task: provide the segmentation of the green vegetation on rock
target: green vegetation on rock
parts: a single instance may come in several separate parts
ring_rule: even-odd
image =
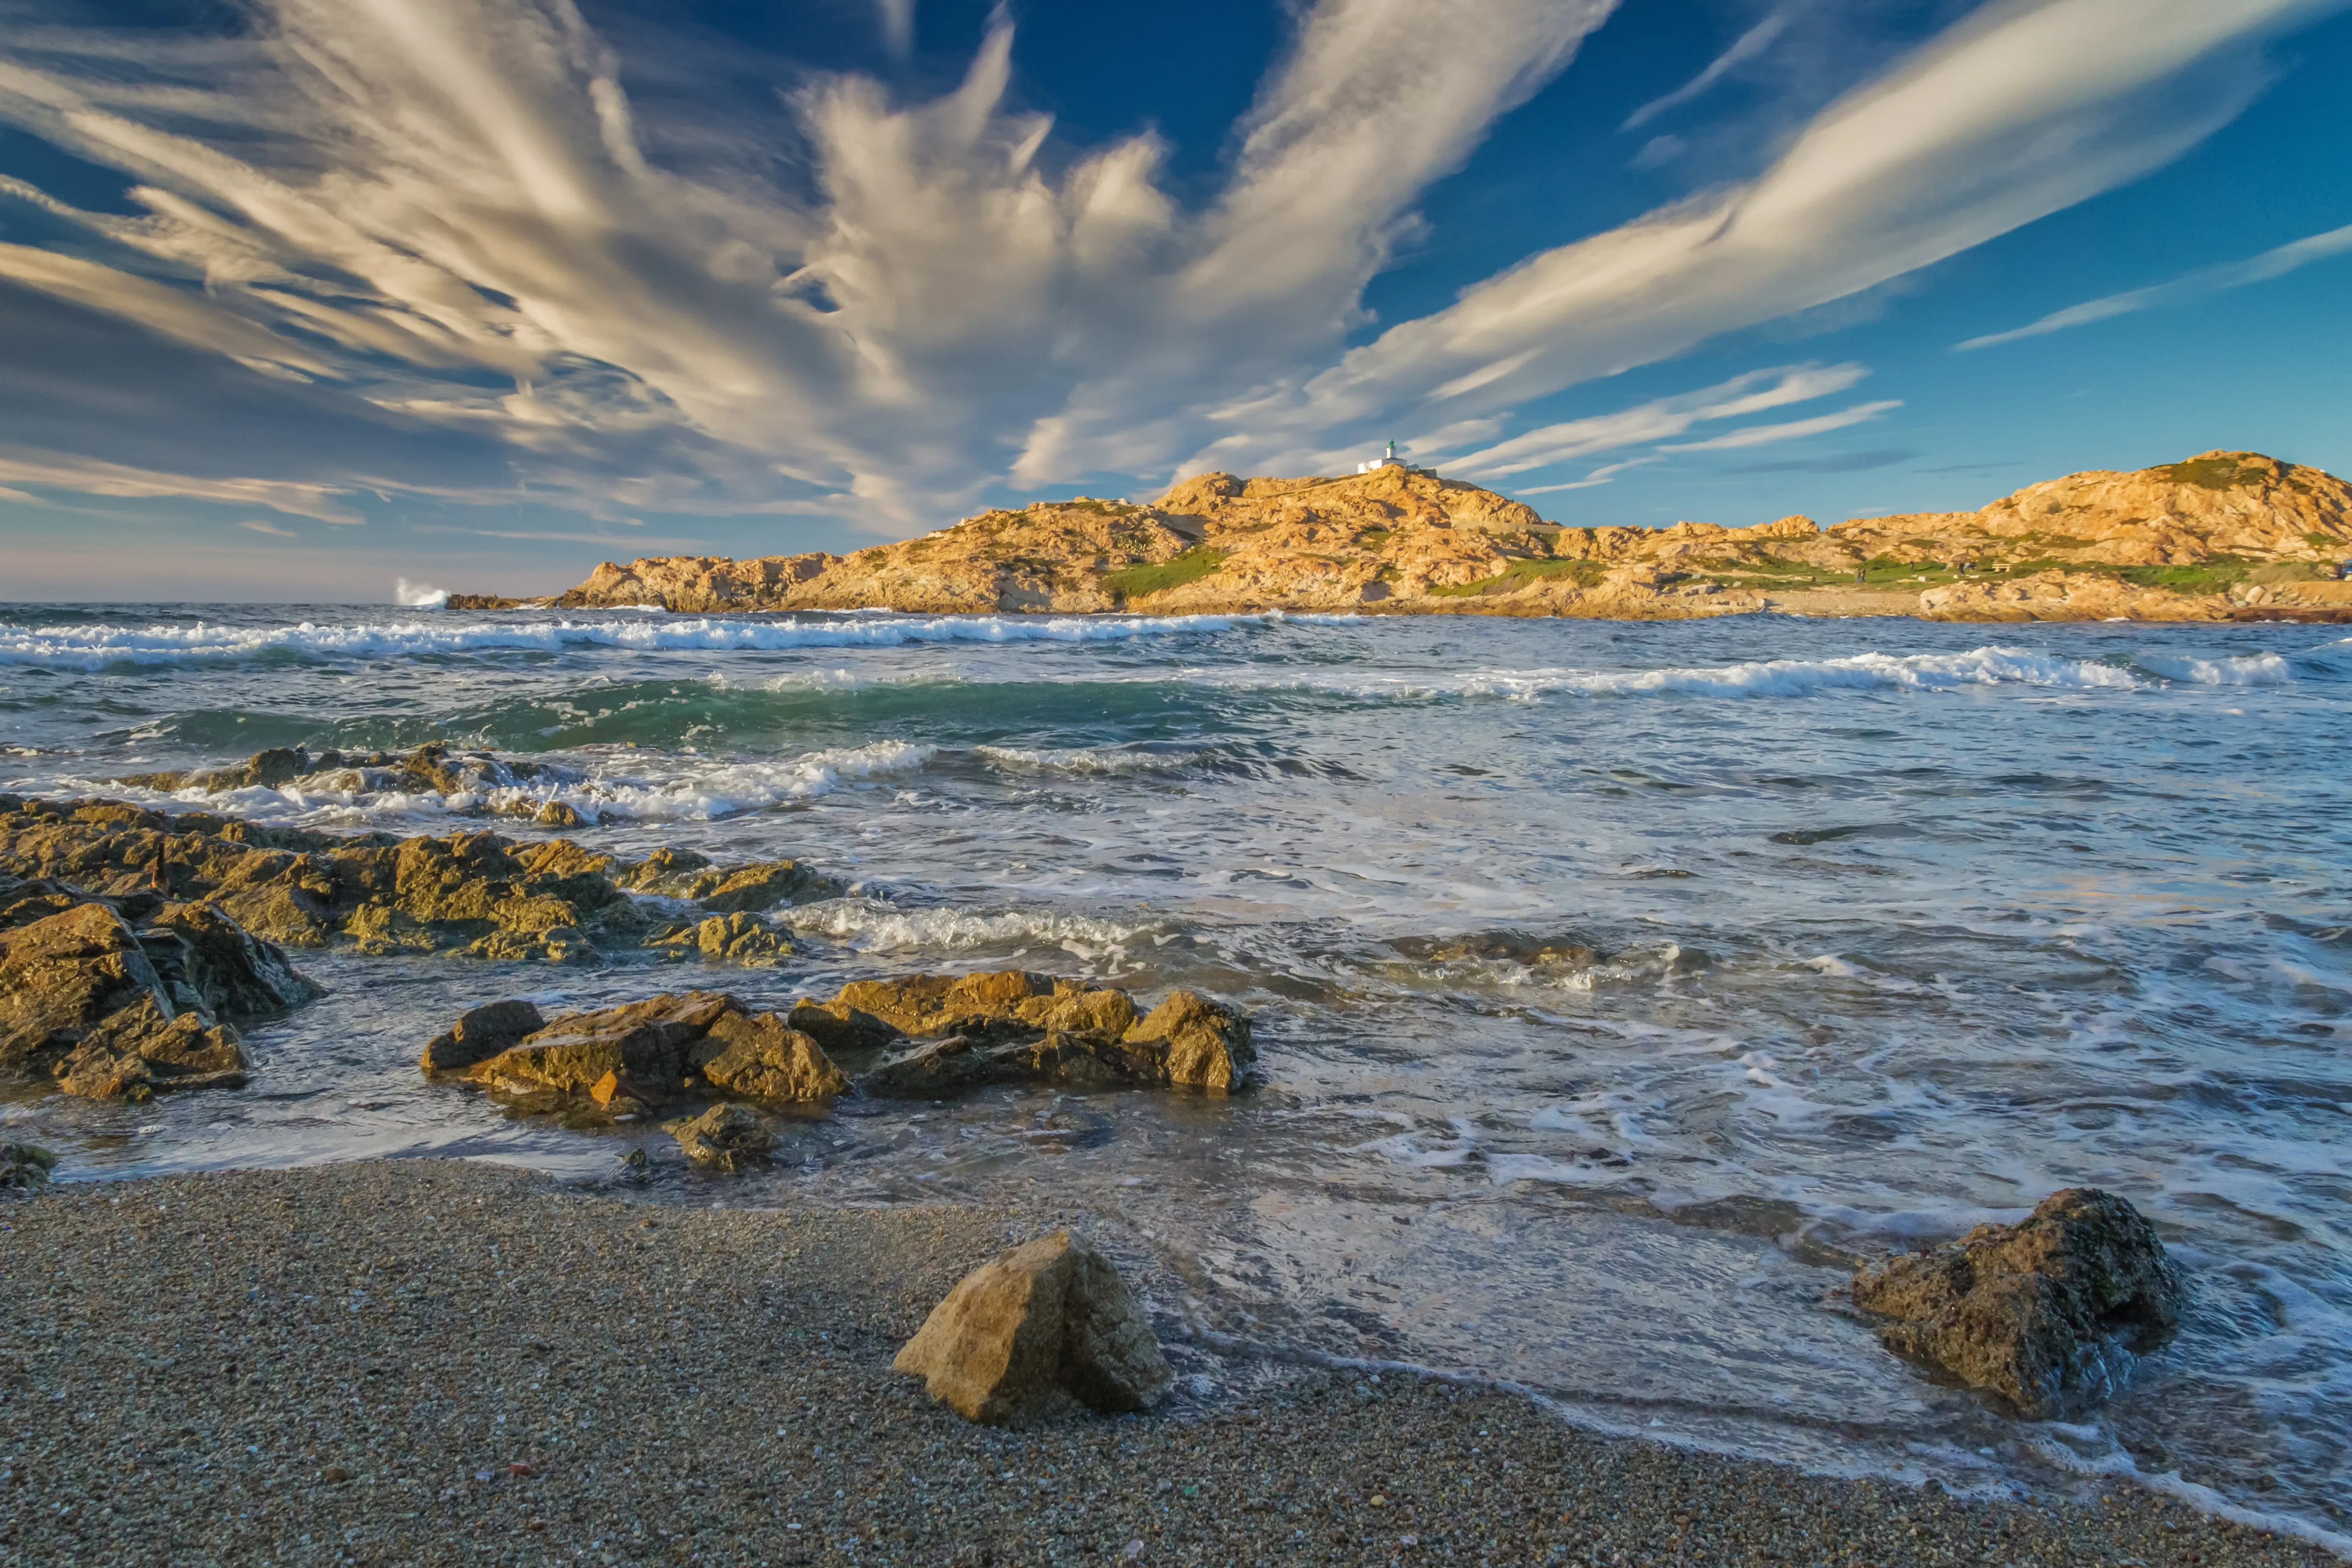
[[[1124,569],[1106,574],[1102,584],[1110,593],[1123,600],[1147,597],[1205,578],[1219,570],[1227,555],[1224,551],[1202,544],[1166,562]]]
[[[1502,574],[1478,582],[1458,585],[1432,585],[1427,592],[1439,596],[1467,596],[1508,593],[1543,579],[1566,578],[1579,586],[1592,587],[1602,581],[1606,569],[1601,563],[1586,560],[1524,559],[1511,562]]]

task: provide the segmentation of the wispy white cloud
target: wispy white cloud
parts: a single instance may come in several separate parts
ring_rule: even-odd
[[[1667,452],[1688,452],[1748,448],[1823,434],[1875,419],[1902,405],[1900,400],[1883,400],[1857,405],[1845,410],[1803,420],[1744,427],[1699,442],[1669,444],[1659,448]]]
[[[916,0],[877,0],[877,12],[885,46],[895,56],[904,58],[911,51],[914,40]]]
[[[2352,226],[2346,226],[2282,245],[2248,259],[2195,270],[2165,283],[2100,298],[2053,312],[2020,328],[1966,340],[1954,346],[1958,351],[1978,350],[2089,324],[2141,310],[2190,302],[2213,294],[2282,277],[2308,264],[2352,251]]]
[[[1441,419],[1462,418],[1672,355],[1718,334],[1843,298],[1942,258],[2141,174],[2172,159],[2236,115],[2263,80],[2236,47],[2314,10],[2305,0],[1995,0],[1874,81],[1823,110],[1762,176],[1747,184],[1702,195],[1590,239],[1542,253],[1466,291],[1454,306],[1392,329],[1302,385],[1272,388],[1245,406],[1263,435],[1253,444],[1279,451],[1287,428],[1330,428],[1410,405]]]
[[[1622,130],[1633,131],[1659,115],[1696,99],[1741,65],[1759,57],[1783,34],[1805,4],[1805,0],[1790,0],[1769,12],[1687,83],[1640,107],[1623,122]]]
[[[187,498],[266,507],[278,511],[331,523],[356,524],[364,521],[336,500],[341,489],[316,484],[239,478],[217,479],[152,470],[93,459],[46,454],[15,454],[0,448],[0,479],[97,495],[137,499]]]
[[[1599,487],[1612,482],[1618,475],[1631,468],[1656,462],[1657,458],[1641,458],[1621,461],[1593,469],[1581,480],[1517,489],[1515,493],[1521,497],[1556,493]]]
[[[1848,363],[1832,366],[1810,365],[1756,371],[1697,391],[1658,399],[1612,413],[1544,426],[1453,460],[1448,467],[1464,477],[1498,479],[1600,452],[1670,439],[1702,423],[1746,416],[1811,400],[1848,389],[1869,374],[1864,365]]]
[[[279,538],[291,538],[299,537],[294,531],[266,521],[257,520],[246,520],[237,524],[240,528],[258,533]]]
[[[1615,0],[1316,0],[1246,115],[1223,188],[1195,209],[1171,195],[1152,134],[1046,157],[1050,121],[1007,107],[1013,33],[1000,21],[952,91],[911,102],[857,75],[812,79],[789,99],[788,149],[806,187],[693,176],[654,159],[611,49],[564,0],[254,0],[249,35],[167,38],[133,29],[16,28],[0,40],[0,117],[131,180],[138,216],[82,212],[29,187],[6,188],[79,236],[53,247],[0,246],[0,280],[278,382],[313,405],[343,400],[383,426],[493,450],[534,498],[587,513],[849,514],[889,529],[960,510],[988,484],[1311,462],[1380,421],[1432,446],[1477,446],[1461,463],[1497,476],[1684,433],[1717,404],[1797,394],[1811,382],[1769,380],[1500,440],[1529,397],[1677,353],[1704,339],[1853,294],[2153,168],[2229,119],[2259,83],[2231,50],[2325,0],[1998,0],[1817,118],[1761,177],[1528,259],[1349,353],[1366,286],[1416,228],[1415,201],[1570,59]],[[22,447],[0,477],[118,495],[192,495],[349,523],[339,490],[489,494],[478,465],[462,482],[436,476],[423,437],[414,467],[331,484],[253,447],[247,478]],[[1696,93],[1773,41],[1742,42],[1685,90]],[[887,42],[908,36],[908,0],[876,0]]]

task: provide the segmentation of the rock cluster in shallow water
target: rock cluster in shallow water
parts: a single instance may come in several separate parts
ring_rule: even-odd
[[[0,795],[0,872],[61,880],[100,895],[132,894],[155,886],[159,874],[174,899],[208,900],[252,934],[293,948],[320,948],[345,939],[367,954],[451,952],[488,959],[587,963],[610,951],[651,945],[670,954],[763,963],[791,951],[784,940],[747,917],[788,900],[836,895],[841,885],[791,859],[723,868],[689,851],[662,850],[632,863],[562,838],[524,843],[483,831],[399,838],[382,833],[349,837],[261,825],[205,813],[164,814],[117,802],[31,800]],[[668,913],[654,899],[676,900]]]
[[[664,994],[633,1004],[548,1019],[528,1000],[499,1000],[471,1010],[424,1047],[419,1064],[428,1076],[455,1075],[527,1111],[559,1113],[589,1120],[635,1118],[698,1098],[773,1107],[818,1102],[852,1090],[884,1098],[937,1098],[984,1084],[1010,1082],[1180,1088],[1223,1095],[1242,1087],[1255,1058],[1245,1016],[1191,992],[1178,991],[1140,1018],[1128,993],[1021,971],[854,983],[828,1002],[802,999],[787,1009],[762,1013],[725,991]],[[690,1158],[707,1159],[682,1131]]]
[[[88,1098],[144,1100],[162,1090],[243,1087],[248,1064],[236,1024],[280,1013],[319,994],[319,988],[295,970],[281,949],[251,934],[207,903],[167,900],[156,892],[101,900],[55,879],[0,879],[0,1073],[50,1082],[65,1092]]]
[[[2127,1201],[2095,1188],[2053,1193],[2018,1226],[1980,1225],[1954,1244],[1885,1260],[1857,1271],[1851,1289],[1856,1306],[1890,1321],[1880,1330],[1884,1342],[1898,1353],[1930,1363],[1972,1386],[1990,1391],[2029,1419],[2059,1419],[2079,1414],[2106,1399],[2127,1375],[2135,1359],[2168,1343],[2178,1327],[2185,1284],[2151,1226]]]

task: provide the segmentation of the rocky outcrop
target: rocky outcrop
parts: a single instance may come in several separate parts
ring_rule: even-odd
[[[2019,1226],[1980,1226],[1954,1244],[1864,1267],[1854,1275],[1851,1292],[1858,1308],[1886,1320],[1881,1339],[1898,1353],[1926,1362],[1998,1396],[2029,1420],[2073,1416],[2105,1400],[2128,1374],[2136,1357],[2160,1348],[2177,1330],[2185,1285],[2153,1229],[2127,1201],[2094,1188],[2056,1192]]]
[[[1165,1396],[1174,1378],[1144,1315],[1113,1266],[1098,1253],[1061,1231],[1027,1243],[982,1266],[956,1285],[893,1361],[894,1371],[923,1378],[931,1395],[970,1421],[1000,1426],[1024,1424],[1082,1408],[1108,1414],[1149,1409]]]
[[[792,859],[719,868],[691,853],[661,850],[637,863],[594,852],[568,838],[520,842],[483,831],[398,839],[383,834],[345,837],[259,825],[203,813],[165,814],[114,802],[26,800],[0,795],[0,870],[104,895],[141,895],[152,887],[160,866],[173,899],[208,902],[245,931],[290,948],[315,948],[347,941],[365,954],[451,952],[490,959],[589,963],[609,951],[652,944],[667,954],[724,962],[771,963],[789,946],[750,916],[782,901],[837,894],[841,886]]]
[[[2329,604],[2336,565],[2352,554],[2352,487],[2328,474],[2251,453],[2219,452],[2136,473],[2088,472],[2032,486],[1976,511],[1855,519],[1826,530],[1801,516],[1739,529],[1685,521],[1665,529],[1556,526],[1517,500],[1423,470],[1395,467],[1336,479],[1244,479],[1219,472],[1191,477],[1149,505],[1083,499],[989,512],[913,540],[839,556],[816,553],[742,561],[688,556],[606,564],[555,602],[568,607],[651,605],[696,612],[885,607],[927,613],[1135,610],[1216,613],[1273,609],[1679,618],[1787,607],[1822,613],[1919,614],[1951,619],[2208,618],[2229,600],[2292,609]]]
[[[688,1160],[700,1166],[732,1173],[764,1161],[775,1146],[776,1138],[762,1118],[739,1105],[722,1102],[690,1119],[682,1119],[666,1125]]]
[[[199,903],[89,899],[47,883],[12,889],[9,916],[34,916],[0,931],[0,1072],[51,1082],[60,1090],[88,1098],[144,1100],[163,1090],[243,1087],[248,1065],[234,1020],[250,1021],[299,1005],[320,993],[273,945],[248,935],[219,910]],[[128,906],[143,923],[136,929],[124,915]]]

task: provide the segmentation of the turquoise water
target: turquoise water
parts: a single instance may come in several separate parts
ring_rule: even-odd
[[[1980,626],[1758,617],[1668,625],[1420,619],[800,616],[29,605],[0,613],[0,788],[96,794],[112,774],[229,761],[268,744],[388,748],[442,739],[563,763],[577,776],[541,788],[603,819],[581,836],[625,849],[674,842],[730,858],[799,854],[856,884],[851,897],[783,912],[801,955],[724,982],[761,1002],[908,969],[1021,966],[1232,995],[1256,1014],[1266,1081],[1235,1101],[1001,1090],[950,1108],[856,1105],[795,1126],[773,1173],[727,1188],[667,1174],[655,1191],[677,1200],[890,1202],[1045,1195],[1086,1205],[1179,1263],[1188,1290],[1159,1309],[1201,1333],[1514,1379],[1585,1421],[1812,1463],[2016,1489],[2133,1469],[2313,1528],[2352,1531],[2352,1285],[2341,1152],[2352,1104],[2352,644],[2324,626]],[[471,1002],[531,989],[584,1004],[677,983],[676,970],[565,970],[308,957],[329,998],[255,1035],[254,1088],[124,1110],[18,1097],[0,1116],[59,1145],[77,1175],[456,1152],[605,1177],[637,1134],[562,1132],[417,1078],[419,1043]],[[2198,1281],[2185,1333],[2090,1426],[2021,1427],[1888,1359],[1835,1295],[1852,1255],[2019,1215],[2050,1189],[2085,1182],[2121,1192],[2155,1217]],[[208,807],[333,828],[446,829],[496,802],[254,792],[205,798]]]

